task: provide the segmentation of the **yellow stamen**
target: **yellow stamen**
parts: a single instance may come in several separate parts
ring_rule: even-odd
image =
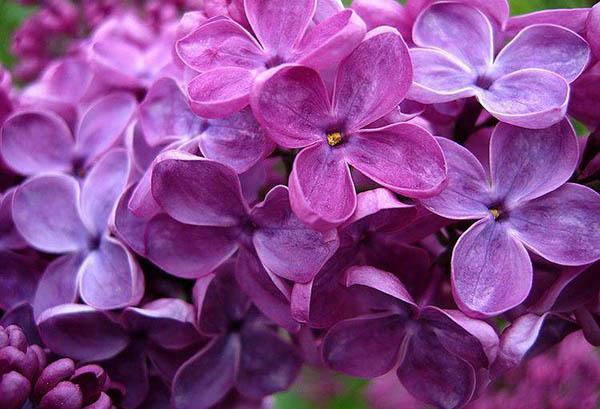
[[[494,217],[494,219],[496,219],[500,216],[500,212],[498,210],[494,209],[490,209],[490,211]]]
[[[327,134],[327,140],[329,145],[332,146],[332,147],[337,145],[342,142],[342,134],[339,132],[333,132]]]

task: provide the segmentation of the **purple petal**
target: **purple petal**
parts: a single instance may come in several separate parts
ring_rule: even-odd
[[[247,206],[242,197],[240,182],[237,176],[232,169],[217,162],[180,152],[170,151],[159,158],[154,167],[152,178],[152,194],[161,207],[172,217],[182,223],[188,224],[212,226],[234,226],[248,214]]]
[[[507,23],[505,29],[506,34],[510,36],[514,36],[520,31],[530,26],[540,24],[549,24],[561,26],[580,34],[585,31],[586,21],[590,12],[589,8],[566,8],[562,9],[554,9],[542,10],[522,15],[511,17]]]
[[[54,388],[44,395],[40,402],[38,407],[41,409],[52,409],[56,408],[67,409],[76,409],[81,408],[84,402],[84,398],[81,390],[79,386],[73,383],[66,381],[61,382]]]
[[[236,386],[237,390],[245,396],[250,398],[259,399],[277,392],[286,390],[296,378],[301,368],[302,361],[296,350],[287,342],[274,332],[268,330],[255,328],[244,328],[241,333],[242,352],[239,364]]]
[[[536,253],[553,262],[563,265],[581,265],[590,263],[600,258],[600,248],[598,244],[600,237],[600,195],[588,187],[569,183],[553,192],[515,208],[510,213],[508,222],[518,238],[529,248]]]
[[[493,44],[492,27],[489,21],[483,13],[472,6],[456,3],[433,4],[416,19],[413,29],[413,40],[418,46],[441,49],[456,57],[460,61],[466,64],[478,74],[484,74],[486,69],[492,65],[494,48]]]
[[[64,120],[51,112],[23,112],[10,117],[4,124],[2,128],[1,149],[2,157],[8,166],[20,174],[33,175],[47,171],[70,171],[74,141],[70,130]]]
[[[228,18],[223,18],[206,23],[177,42],[176,46],[177,54],[185,64],[196,71],[203,72],[222,67],[236,67],[250,70],[264,67],[265,61],[267,57],[260,45],[241,25]]]
[[[310,226],[319,230],[326,230],[342,223],[351,217],[356,207],[356,195],[348,166],[343,157],[343,151],[331,148],[325,143],[320,143],[304,149],[297,155],[289,181],[290,201],[293,210],[299,218]]]
[[[62,253],[75,251],[87,247],[89,234],[79,215],[79,186],[76,180],[70,177],[62,175],[48,175],[32,178],[25,182],[16,190],[13,200],[13,216],[15,225],[23,237],[33,246],[43,251],[54,253]]]
[[[410,17],[407,14],[404,7],[395,0],[353,0],[351,6],[366,23],[369,31],[377,27],[386,25],[398,28],[400,30],[413,23],[408,21]],[[401,34],[406,38],[411,37],[406,35],[411,30],[401,30]]]
[[[3,196],[0,193],[0,249],[9,250],[18,250],[28,247],[27,243],[19,233],[14,225],[12,213],[12,205],[15,189],[11,189],[6,191]]]
[[[413,307],[415,303],[408,291],[401,281],[394,275],[388,272],[380,270],[376,268],[368,266],[355,266],[347,270],[345,274],[345,283],[347,287],[358,285],[364,286],[375,289],[383,293],[391,296]]]
[[[459,239],[454,249],[452,257],[452,278],[453,292],[457,303],[463,311],[473,316],[493,316],[505,311],[521,303],[528,296],[532,283],[532,268],[529,256],[521,243],[509,232],[504,224],[486,218],[474,224]]]
[[[104,97],[97,101],[84,113],[76,135],[76,144],[77,154],[86,159],[86,164],[88,164],[115,144],[123,133],[131,118],[137,106],[136,100],[132,95],[124,93],[116,93]]]
[[[4,310],[8,310],[17,304],[24,302],[32,302],[40,279],[43,268],[42,263],[36,258],[29,257],[6,250],[0,250],[0,264],[2,267],[0,270],[0,308]]]
[[[204,126],[205,121],[200,118],[192,112],[188,104],[186,97],[175,80],[165,77],[156,81],[149,90],[144,100],[140,105],[138,112],[143,133],[147,142],[152,146],[159,144],[167,138],[171,137],[182,138],[188,138],[196,136],[200,133]]]
[[[102,365],[110,375],[111,380],[117,387],[121,386],[125,391],[124,397],[120,403],[123,408],[137,408],[143,402],[147,395],[149,390],[147,360],[147,348],[142,348],[140,344],[132,343],[120,353],[109,360],[102,362]]]
[[[187,89],[190,99],[191,108],[198,115],[208,118],[223,118],[238,112],[249,104],[249,93],[255,78],[255,72],[243,68],[229,67],[207,71],[199,75],[190,82]]]
[[[275,0],[245,0],[244,4],[248,20],[258,39],[268,53],[275,55],[285,56],[293,46],[299,42],[304,34],[314,15],[316,10],[316,0],[302,0],[288,1],[284,2]]]
[[[230,229],[219,227],[185,225],[165,215],[159,215],[148,222],[145,235],[145,242],[146,256],[154,263],[173,275],[184,278],[194,278],[201,277],[211,272],[234,254],[239,245],[232,239]]]
[[[475,95],[476,74],[467,66],[455,57],[442,50],[413,48],[410,53],[414,68],[414,82],[408,94],[409,98],[422,103],[438,103],[447,102]]]
[[[467,219],[482,218],[488,216],[490,212],[488,207],[491,203],[491,189],[484,170],[480,163],[468,150],[454,142],[444,138],[437,138],[442,148],[447,162],[448,170],[448,183],[439,195],[432,198],[422,199],[421,203],[431,211],[439,215],[452,219]]]
[[[253,242],[257,253],[261,261],[267,269],[281,277],[296,282],[309,282],[338,248],[339,243],[336,230],[321,233],[311,229],[302,222],[291,210],[287,188],[280,185],[271,190],[267,195],[264,202],[256,206],[252,212],[253,221],[259,226],[253,236]]]
[[[431,134],[423,128],[412,124],[400,123],[379,129],[367,130],[351,136],[347,144],[344,148],[344,153],[348,162],[362,173],[381,185],[397,193],[410,197],[417,198],[430,197],[439,193],[442,189],[446,180],[446,163],[441,147]]]
[[[342,321],[333,326],[328,332],[323,341],[322,351],[324,362],[331,368],[352,376],[367,378],[373,378],[384,374],[391,370],[397,363],[401,345],[405,331],[405,321],[402,316],[395,314],[384,313],[376,315],[369,315]]]
[[[144,276],[135,258],[121,243],[114,239],[105,237],[101,241],[99,249],[90,253],[82,265],[79,285],[81,298],[87,304],[99,309],[115,309],[137,304],[142,298],[144,291]]]
[[[283,65],[277,68],[269,70],[258,77],[251,94],[251,102],[253,111],[256,117],[276,143],[287,148],[296,148],[303,147],[320,140],[325,140],[327,128],[331,121],[331,109],[328,93],[322,78],[319,73],[311,68],[293,65]]]
[[[568,181],[575,170],[579,158],[577,137],[573,128],[567,118],[551,127],[540,130],[533,130],[521,128],[501,123],[495,128],[490,141],[490,168],[492,180],[494,197],[507,207],[539,197],[556,189]]]
[[[119,88],[134,89],[143,86],[139,78],[147,68],[142,50],[137,46],[127,41],[113,40],[106,40],[96,41],[88,48],[89,58],[90,62],[96,75],[101,78],[110,85]]]
[[[127,346],[128,340],[127,334],[123,327],[116,323],[103,313],[87,306],[74,304],[66,304],[44,311],[37,322],[44,343],[55,353],[77,360],[103,360],[114,356],[120,352]]]
[[[391,111],[404,99],[412,83],[413,73],[409,52],[405,42],[396,30],[389,27],[381,27],[367,33],[365,38],[350,55],[340,63],[335,82],[333,98],[333,111],[338,119],[343,121],[344,131],[349,132],[359,129],[375,121]]]
[[[212,406],[221,400],[234,385],[241,352],[240,340],[238,336],[220,337],[216,338],[197,354],[191,358],[179,369],[173,381],[172,392],[172,403],[175,409],[204,409]]]
[[[36,318],[44,311],[52,307],[75,302],[78,296],[78,291],[77,284],[79,271],[84,258],[83,254],[78,253],[66,255],[58,258],[48,265],[41,278],[38,285],[33,304],[34,310],[34,314]]]
[[[475,371],[471,365],[451,353],[446,352],[435,334],[429,330],[421,330],[411,336],[409,342],[405,357],[397,372],[400,380],[407,390],[418,399],[443,409],[457,409],[464,406],[471,398],[474,392],[476,382]]]
[[[585,40],[575,33],[567,29],[553,25],[534,25],[522,30],[497,56],[493,70],[498,77],[521,69],[534,68],[549,70],[561,76],[570,83],[576,79],[583,71],[587,65],[590,58],[590,49]]]
[[[317,6],[313,21],[318,24],[324,20],[344,10],[344,6],[341,0],[321,0],[317,2]]]
[[[571,100],[569,108],[569,113],[578,120],[582,122],[591,129],[598,127],[600,124],[600,105],[593,102],[600,99],[600,65],[596,64],[595,66],[580,77],[571,85]]]
[[[480,102],[489,113],[503,122],[522,127],[534,129],[546,128],[560,121],[566,113],[569,95],[569,85],[561,76],[549,71],[537,69],[525,69],[508,74],[494,81],[489,89],[480,91],[478,95]]]
[[[600,6],[596,4],[589,13],[586,23],[586,30],[587,38],[589,42],[593,52],[596,58],[600,58]]]
[[[125,190],[119,200],[115,211],[114,226],[113,233],[124,243],[138,254],[143,255],[146,253],[144,241],[144,236],[148,219],[140,217],[138,217],[129,210],[128,204],[136,185],[132,185]]]

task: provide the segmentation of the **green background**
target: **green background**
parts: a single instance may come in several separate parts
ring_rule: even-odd
[[[318,406],[308,398],[303,397],[298,389],[294,388],[287,392],[278,394],[276,398],[276,409],[366,409],[367,405],[362,393],[366,385],[365,381],[341,377],[336,375],[335,378],[339,392],[334,397],[327,399],[328,403]],[[14,62],[14,58],[9,51],[11,34],[23,19],[36,8],[30,7],[24,7],[8,0],[0,0],[0,61],[6,66],[10,67]],[[577,0],[510,0],[512,15],[522,14],[538,10],[553,8],[568,8],[587,7],[595,3],[595,1]],[[305,379],[310,379],[318,382],[319,376],[329,376],[308,369],[303,375]],[[351,0],[343,0],[346,5],[351,4]]]

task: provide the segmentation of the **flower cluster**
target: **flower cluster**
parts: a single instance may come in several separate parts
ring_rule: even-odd
[[[409,0],[405,6],[393,0],[356,0],[348,9],[338,0],[81,1],[45,0],[15,35],[13,47],[20,60],[13,74],[28,81],[22,89],[12,85],[10,71],[0,71],[0,308],[3,312],[0,331],[0,407],[20,408],[27,398],[34,407],[153,409],[269,408],[271,395],[289,388],[305,364],[362,378],[389,377],[422,403],[444,409],[496,407],[478,400],[490,382],[582,329],[564,348],[594,354],[584,342],[600,346],[600,72],[600,4],[588,9],[554,10],[510,18],[507,0]],[[544,365],[531,363],[526,369],[550,385],[567,381],[544,377]],[[47,367],[41,347],[28,347],[21,332],[47,350],[54,362]],[[516,397],[531,388],[512,384]],[[587,130],[576,133],[572,120]]]

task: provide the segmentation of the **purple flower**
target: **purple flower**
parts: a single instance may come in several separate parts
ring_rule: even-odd
[[[469,402],[480,382],[484,380],[486,371],[495,358],[498,342],[498,338],[493,328],[484,322],[468,318],[458,311],[441,309],[431,306],[416,305],[402,284],[393,274],[370,267],[354,267],[347,272],[346,285],[367,287],[379,291],[372,294],[378,310],[384,309],[384,312],[378,312],[339,322],[329,330],[323,341],[323,359],[328,366],[350,375],[368,378],[380,376],[390,371],[398,364],[397,374],[406,389],[417,398],[435,406],[446,409],[459,408]]]
[[[296,65],[285,65],[264,73],[255,84],[252,94],[252,109],[274,141],[286,148],[306,148],[299,153],[295,160],[289,183],[291,204],[294,211],[303,221],[317,229],[324,229],[339,225],[350,218],[356,207],[356,195],[349,169],[350,165],[385,187],[410,197],[431,197],[440,191],[446,178],[445,161],[440,148],[430,134],[418,126],[403,123],[376,129],[367,129],[368,125],[377,120],[399,105],[411,84],[412,70],[407,48],[401,36],[392,28],[379,28],[368,33],[365,39],[338,67],[332,99],[319,73],[313,69]]]
[[[37,317],[47,307],[75,301],[78,295],[88,304],[104,309],[120,308],[140,302],[144,289],[144,278],[135,259],[126,247],[108,233],[108,225],[112,210],[126,183],[129,171],[129,163],[126,152],[122,150],[113,150],[106,154],[90,171],[81,186],[74,177],[57,174],[45,174],[29,179],[16,190],[13,202],[13,214],[15,225],[22,236],[33,247],[41,251],[54,254],[65,254],[49,264],[39,284],[34,304]]]
[[[277,334],[276,328],[255,310],[236,282],[233,262],[220,267],[216,272],[197,280],[194,290],[195,303],[198,310],[197,323],[199,330],[204,334],[212,337],[211,341],[201,350],[180,367],[174,379],[172,389],[172,401],[175,409],[202,409],[211,407],[219,402],[234,388],[244,397],[259,400],[265,396],[286,389],[296,377],[300,369],[301,361],[294,348]]]
[[[586,21],[586,30],[587,38],[589,42],[593,52],[596,58],[600,58],[600,7],[597,3],[591,10]]]
[[[595,103],[600,97],[600,63],[596,63],[575,81],[572,85],[572,89],[571,99],[569,107],[569,114],[592,129],[600,127],[600,108],[599,104]]]
[[[511,17],[504,28],[505,35],[513,36],[526,27],[537,24],[550,24],[562,26],[579,34],[584,36],[586,29],[586,24],[590,12],[590,8],[567,8],[563,9],[552,9],[536,11],[531,13]]]
[[[549,127],[564,118],[569,98],[569,85],[582,73],[590,58],[589,46],[585,40],[570,30],[558,26],[541,24],[529,26],[521,31],[494,59],[494,44],[493,31],[489,21],[480,11],[469,6],[455,3],[440,3],[430,7],[419,16],[413,28],[413,39],[420,48],[411,49],[411,55],[414,65],[414,85],[409,94],[409,98],[425,103],[434,103],[452,101],[461,98],[476,96],[483,107],[492,115],[504,122],[523,127],[539,129]]]
[[[177,43],[178,54],[185,64],[200,74],[189,83],[188,92],[194,112],[206,118],[221,118],[231,115],[248,105],[250,91],[255,79],[261,72],[288,62],[293,62],[319,69],[328,68],[338,62],[351,52],[365,35],[365,25],[351,10],[340,11],[308,31],[317,7],[317,0],[291,0],[283,2],[278,0],[245,0],[244,5],[249,23],[258,40],[237,23],[229,18],[217,17],[209,21]]]
[[[452,257],[452,276],[453,292],[457,303],[462,310],[476,316],[493,316],[518,305],[528,296],[532,282],[532,266],[526,248],[552,262],[564,265],[585,265],[600,258],[600,250],[596,244],[600,238],[600,195],[585,186],[567,183],[578,163],[578,142],[572,127],[566,119],[552,127],[542,130],[530,130],[501,123],[496,127],[490,141],[490,177],[470,152],[452,141],[440,139],[449,167],[449,184],[439,196],[421,201],[428,209],[444,217],[457,220],[480,219],[459,238]]]

